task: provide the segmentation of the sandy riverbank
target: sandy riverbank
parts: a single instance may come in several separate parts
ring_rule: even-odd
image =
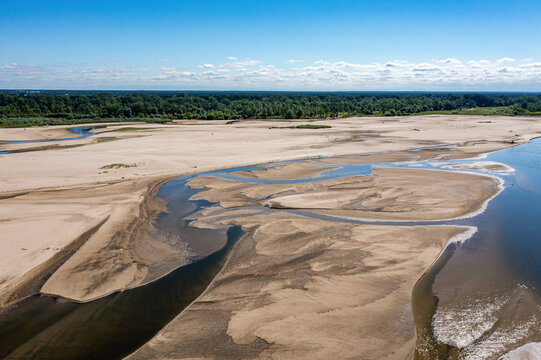
[[[2,236],[2,271],[0,277],[0,304],[12,302],[36,289],[79,300],[87,300],[99,297],[118,289],[135,286],[148,280],[147,270],[136,265],[141,256],[125,249],[133,249],[137,237],[126,231],[143,212],[141,205],[156,179],[220,168],[320,156],[397,151],[413,148],[461,143],[461,150],[469,149],[472,155],[505,147],[541,134],[541,128],[535,118],[509,117],[493,117],[488,124],[486,117],[424,116],[396,118],[356,118],[314,122],[318,124],[330,124],[333,128],[316,130],[276,128],[292,122],[248,121],[227,125],[222,121],[201,121],[179,122],[172,125],[114,124],[93,137],[64,143],[80,146],[67,149],[25,152],[0,156],[0,199],[0,232]],[[0,140],[23,140],[58,136],[57,131],[68,137],[66,127],[52,128],[37,128],[0,130]],[[101,168],[114,163],[136,165],[128,168],[108,169]],[[164,254],[172,254],[171,249],[160,248]],[[88,264],[88,258],[99,260]],[[377,137],[366,132],[379,132]],[[38,285],[46,281],[44,289]],[[73,281],[73,275],[81,281]]]

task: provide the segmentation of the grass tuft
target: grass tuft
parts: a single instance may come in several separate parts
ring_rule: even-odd
[[[100,169],[113,169],[126,168],[137,167],[138,165],[134,163],[133,164],[117,163],[112,163],[114,164],[109,164],[101,167]]]

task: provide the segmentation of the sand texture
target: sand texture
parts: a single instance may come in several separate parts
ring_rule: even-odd
[[[190,186],[204,189],[193,197],[219,203],[224,208],[255,205],[261,205],[279,209],[298,209],[332,215],[378,220],[439,220],[465,216],[476,211],[480,205],[491,198],[499,189],[500,183],[496,178],[455,172],[398,168],[381,168],[374,168],[371,175],[348,177],[315,182],[291,184],[259,184],[247,183],[207,176],[196,177],[188,182]]]

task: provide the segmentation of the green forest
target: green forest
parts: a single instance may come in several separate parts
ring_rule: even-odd
[[[238,120],[243,119],[307,119],[330,118],[349,116],[388,116],[422,114],[466,114],[489,115],[541,115],[541,94],[453,93],[306,93],[192,92],[184,93],[162,92],[71,92],[51,91],[47,92],[5,91],[0,93],[0,127],[11,127],[64,124],[74,124],[87,122],[128,121],[164,122],[176,119]]]

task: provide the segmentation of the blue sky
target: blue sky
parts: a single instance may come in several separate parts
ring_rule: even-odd
[[[347,0],[275,1],[95,1],[41,1],[4,1],[0,14],[0,88],[141,89],[370,90],[508,90],[541,91],[541,25],[541,1],[445,1],[405,0],[351,1]]]

